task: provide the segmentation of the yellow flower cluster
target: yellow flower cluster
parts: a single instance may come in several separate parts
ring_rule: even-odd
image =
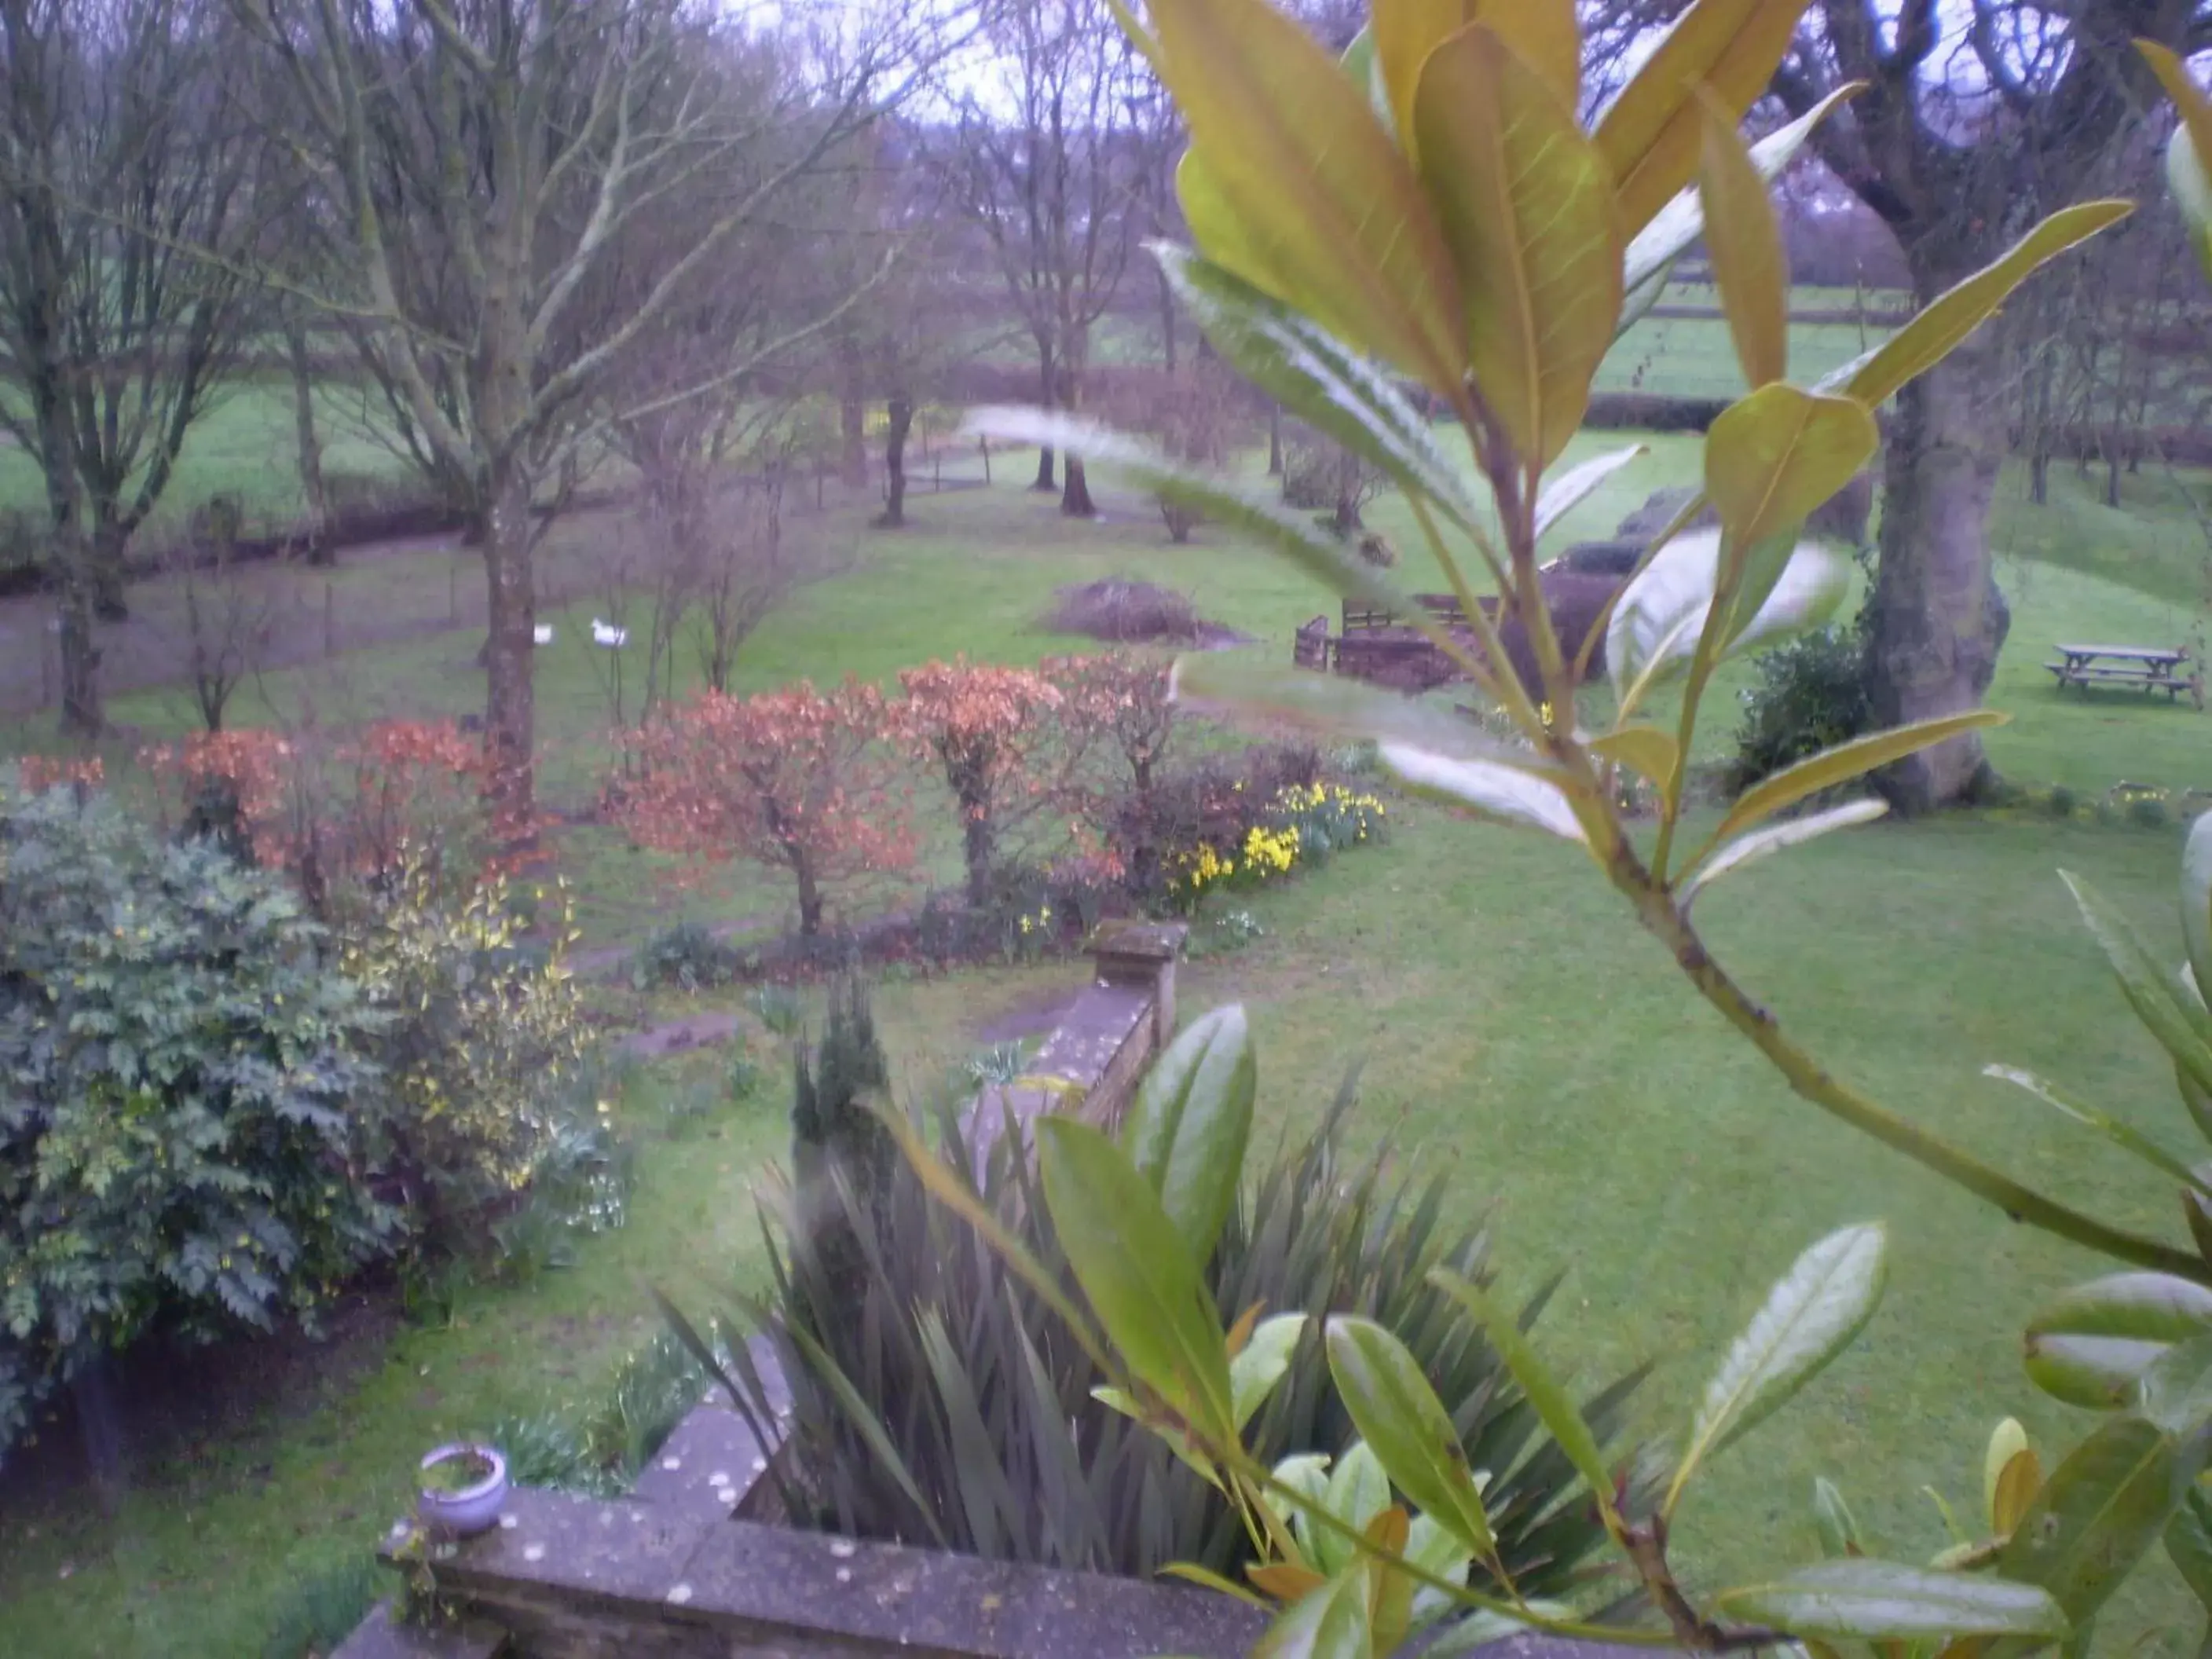
[[[1247,866],[1260,877],[1289,872],[1297,861],[1300,847],[1300,832],[1295,825],[1272,831],[1256,824],[1248,830],[1243,851]]]
[[[1194,896],[1206,886],[1224,881],[1234,876],[1237,867],[1234,860],[1223,859],[1210,843],[1201,843],[1193,852],[1182,855],[1185,866],[1183,883],[1188,892]]]
[[[1043,904],[1034,917],[1026,914],[1021,916],[1018,922],[1019,931],[1024,934],[1043,931],[1048,928],[1051,920],[1052,911],[1049,904]]]

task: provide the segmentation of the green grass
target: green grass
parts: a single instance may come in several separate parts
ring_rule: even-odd
[[[1867,1530],[1895,1554],[1924,1554],[1942,1536],[1923,1483],[1970,1499],[1990,1425],[2016,1412],[2051,1448],[2079,1435],[2081,1421],[2040,1401],[2017,1370],[2017,1331],[2037,1300],[2100,1265],[2005,1221],[1800,1104],[1699,1006],[1571,848],[1422,810],[1398,810],[1394,842],[1249,903],[1269,932],[1259,946],[1186,969],[1185,1008],[1246,1000],[1263,1042],[1263,1134],[1310,1123],[1352,1060],[1367,1061],[1358,1131],[1451,1170],[1451,1205],[1492,1217],[1512,1284],[1571,1273],[1544,1328],[1547,1349],[1584,1376],[1649,1354],[1665,1362],[1646,1395],[1648,1430],[1676,1423],[1717,1350],[1797,1249],[1832,1224],[1882,1216],[1893,1228],[1893,1291],[1867,1337],[1797,1407],[1724,1459],[1684,1516],[1684,1558],[1698,1577],[1804,1559],[1812,1476],[1839,1477]],[[642,1282],[698,1298],[759,1267],[746,1188],[784,1141],[781,1092],[670,1132],[665,1104],[717,1063],[702,1056],[640,1079],[622,1106],[643,1147],[630,1224],[527,1290],[468,1297],[451,1330],[410,1330],[368,1371],[142,1479],[112,1520],[83,1504],[0,1519],[0,1653],[227,1655],[255,1651],[296,1585],[345,1570],[404,1501],[411,1456],[439,1437],[548,1400],[582,1400],[649,1328]],[[1870,829],[1805,848],[1721,886],[1700,907],[1715,951],[1841,1075],[2090,1210],[2170,1233],[2171,1199],[2032,1102],[1977,1075],[1990,1060],[2029,1066],[2135,1120],[2188,1156],[2169,1075],[2134,1027],[2053,872],[2077,868],[2112,891],[2169,952],[2176,834],[1994,814]],[[1104,522],[1070,526],[1040,497],[1008,487],[916,501],[914,531],[871,535],[851,510],[817,527],[858,550],[853,572],[809,591],[746,651],[744,684],[890,673],[932,654],[1023,660],[1068,645],[1034,626],[1057,585],[1115,573],[1171,583],[1278,659],[1291,626],[1331,605],[1294,577],[1214,533],[1172,549],[1146,503],[1108,491]],[[2094,792],[2123,779],[2208,785],[2205,717],[2121,695],[2059,698],[2038,665],[2057,638],[2181,639],[2197,624],[2190,520],[2148,489],[2120,514],[2065,495],[2047,520],[2007,493],[1994,538],[2015,621],[1990,701],[2017,716],[1990,744],[2008,773]],[[971,1048],[981,1018],[1080,983],[1079,963],[887,985],[878,999],[902,1084],[924,1091]],[[434,713],[477,708],[483,685],[469,633],[433,635],[270,681],[270,692]],[[635,938],[663,916],[774,913],[781,889],[744,873],[708,892],[674,893],[610,834],[566,842],[592,941]],[[549,796],[575,799],[604,767],[606,711],[580,602],[539,665]],[[1694,471],[1695,440],[1664,437],[1577,514],[1564,538],[1602,534],[1649,490]],[[2181,1598],[2160,1569],[2105,1621],[2104,1648],[2148,1630],[2179,1651]],[[1404,514],[1387,501],[1373,515],[1404,552],[1408,586],[1435,586]],[[1724,751],[1739,670],[1715,689],[1701,753]],[[118,701],[149,732],[177,728],[173,703],[155,695]],[[1623,441],[1598,434],[1576,456]]]

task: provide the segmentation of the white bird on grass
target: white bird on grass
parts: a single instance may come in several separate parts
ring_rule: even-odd
[[[553,624],[535,624],[534,629],[534,643],[538,646],[550,645],[554,642],[555,632]]]
[[[592,621],[592,637],[595,644],[603,647],[619,648],[626,643],[627,631],[624,628],[611,626],[595,617]]]

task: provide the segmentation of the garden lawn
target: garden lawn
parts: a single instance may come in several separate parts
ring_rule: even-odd
[[[1836,1476],[1878,1546],[1911,1559],[1942,1541],[1926,1482],[1970,1513],[1989,1426],[2015,1412],[2054,1449],[2082,1427],[2029,1390],[2016,1363],[2019,1327],[2038,1300],[2100,1265],[2015,1226],[1799,1103],[1703,1009],[1571,848],[1419,809],[1394,807],[1395,840],[1249,902],[1267,934],[1253,950],[1187,968],[1183,1007],[1245,1000],[1261,1040],[1262,1135],[1310,1125],[1351,1061],[1366,1061],[1359,1140],[1394,1137],[1409,1169],[1443,1170],[1454,1210],[1492,1217],[1512,1289],[1570,1274],[1543,1325],[1546,1348],[1588,1381],[1644,1356],[1662,1361],[1644,1396],[1649,1431],[1678,1425],[1719,1348],[1797,1250],[1837,1224],[1879,1217],[1892,1225],[1893,1291],[1863,1340],[1798,1407],[1725,1457],[1684,1513],[1683,1558],[1695,1577],[1807,1558],[1813,1475]],[[230,1655],[252,1652],[301,1583],[362,1552],[404,1498],[411,1456],[440,1437],[550,1398],[580,1400],[647,1330],[646,1281],[698,1294],[760,1272],[748,1185],[783,1143],[782,1094],[670,1126],[665,1108],[720,1063],[704,1055],[633,1084],[622,1110],[639,1132],[642,1177],[627,1228],[586,1245],[575,1267],[517,1291],[471,1292],[448,1330],[410,1330],[365,1375],[216,1437],[191,1464],[146,1471],[112,1521],[80,1504],[0,1520],[0,1653]],[[2170,953],[2177,831],[2059,823],[2020,809],[1839,836],[1734,877],[1700,903],[1715,952],[1833,1068],[1883,1100],[2099,1214],[2175,1234],[2172,1195],[2031,1100],[1978,1076],[1991,1060],[2035,1068],[2194,1156],[2168,1074],[2135,1027],[2053,872],[2074,867],[2108,889]],[[808,591],[746,650],[744,684],[893,672],[933,654],[1024,660],[1074,644],[1032,626],[1058,585],[1119,574],[1170,583],[1281,661],[1291,626],[1334,605],[1276,565],[1209,534],[1170,549],[1146,502],[1109,491],[1104,522],[1071,526],[1007,479],[1027,471],[1010,456],[999,489],[918,498],[914,531],[867,537],[853,513],[820,524],[858,549],[852,572]],[[2120,781],[2208,784],[2206,717],[2115,693],[2060,698],[2039,665],[2058,638],[2183,639],[2196,622],[2168,561],[2158,580],[2115,580],[2072,542],[1999,542],[2014,629],[1991,701],[2018,716],[1990,741],[1997,763],[2018,778],[2099,792]],[[998,1010],[1048,1004],[1081,981],[1079,963],[886,985],[878,1001],[902,1086],[933,1089]],[[713,894],[672,895],[608,833],[562,842],[593,941],[630,939],[675,915],[775,916],[786,902],[776,884],[740,873]],[[548,799],[579,802],[605,772],[607,707],[580,605],[540,667]],[[349,657],[347,682],[398,713],[465,712],[481,702],[472,633],[440,633]],[[1600,534],[1648,491],[1694,467],[1693,441],[1668,437],[1579,514],[1566,536]],[[2104,1649],[2148,1631],[2169,1651],[2194,1641],[2176,1588],[2155,1575],[2105,1620]],[[2114,542],[2144,547],[2181,521],[2152,508],[2084,520]],[[1405,553],[1407,586],[1436,585],[1401,515],[1387,501],[1373,515]],[[1716,686],[1702,754],[1724,754],[1740,671]],[[178,729],[173,707],[155,696],[119,701],[150,732]],[[335,681],[271,675],[277,698]],[[1590,434],[1577,457],[1621,441]]]

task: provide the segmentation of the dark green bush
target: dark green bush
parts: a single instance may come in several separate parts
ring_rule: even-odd
[[[670,986],[687,992],[727,984],[738,976],[744,956],[733,945],[715,937],[705,925],[682,921],[653,934],[640,946],[633,963],[632,978],[637,990]]]
[[[874,1204],[839,1182],[843,1218],[866,1268],[855,1283],[831,1283],[812,1250],[776,1250],[770,1292],[746,1311],[774,1346],[791,1388],[793,1458],[775,1468],[783,1501],[797,1521],[860,1536],[933,1544],[982,1556],[1140,1576],[1183,1559],[1240,1577],[1250,1540],[1221,1495],[1173,1456],[1165,1442],[1091,1398],[1101,1377],[1051,1311],[902,1159]],[[1349,1091],[1311,1141],[1277,1156],[1230,1222],[1208,1272],[1224,1322],[1257,1303],[1268,1311],[1357,1312],[1382,1321],[1408,1343],[1449,1408],[1474,1462],[1495,1476],[1486,1492],[1505,1564],[1527,1594],[1564,1589],[1601,1534],[1586,1504],[1566,1502],[1577,1476],[1479,1330],[1425,1279],[1439,1265],[1486,1284],[1492,1277],[1485,1235],[1443,1226],[1441,1178],[1413,1186],[1386,1174],[1390,1152],[1348,1165],[1336,1147]],[[1340,1452],[1353,1434],[1322,1355],[1317,1318],[1283,1383],[1252,1421],[1246,1443],[1263,1463],[1304,1451]],[[981,1196],[1073,1295],[1073,1282],[1015,1139],[1001,1137],[982,1160]],[[723,1377],[742,1409],[764,1425],[775,1404],[740,1353]],[[939,1158],[953,1179],[973,1180],[978,1153],[948,1114]],[[1620,1380],[1588,1403],[1599,1434],[1609,1436],[1639,1373]]]
[[[306,1314],[391,1241],[398,1219],[357,1177],[351,1104],[374,1090],[366,1054],[383,1036],[384,1019],[351,981],[325,970],[322,933],[281,878],[240,866],[212,843],[172,844],[121,815],[106,797],[56,789],[29,798],[0,781],[0,1449],[17,1437],[36,1404],[89,1361],[156,1328],[201,1339]]]
[[[1832,626],[1802,636],[1753,659],[1759,683],[1741,694],[1745,718],[1736,737],[1737,751],[1727,768],[1727,788],[1733,794],[1824,749],[1866,734],[1875,727],[1865,686],[1863,644],[1856,629]]]

